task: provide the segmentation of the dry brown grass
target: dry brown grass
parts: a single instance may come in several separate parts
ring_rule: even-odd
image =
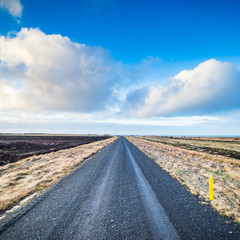
[[[78,146],[73,148],[36,156],[32,156],[15,163],[8,164],[0,168],[0,212],[12,207],[21,200],[32,194],[37,192],[38,194],[60,178],[76,168],[78,166],[87,158],[94,154],[116,140],[117,137],[113,137],[108,139]]]
[[[209,154],[205,152],[201,152],[193,150],[190,150],[184,149],[180,147],[169,146],[167,141],[166,144],[162,142],[158,142],[158,140],[156,140],[156,143],[160,145],[162,148],[162,149],[173,153],[173,154],[178,156],[181,157],[182,153],[184,153],[192,155],[201,157],[214,161],[221,163],[226,163],[235,165],[239,167],[240,167],[240,160],[224,156],[216,155]],[[143,138],[143,140],[153,140],[153,138],[155,143],[155,138],[149,137],[145,137],[147,138]],[[224,144],[223,142],[222,144]]]
[[[185,144],[193,146],[201,147],[205,147],[215,149],[220,149],[233,151],[240,152],[240,145],[239,141],[235,140],[237,141],[229,140],[231,141],[215,140],[216,141],[206,139],[206,138],[195,139],[191,138],[190,139],[186,138],[166,138],[153,136],[149,136],[147,137],[142,137],[145,138],[147,140],[151,140],[164,143],[170,143],[175,144],[173,143]]]
[[[221,213],[233,218],[236,222],[240,222],[240,175],[239,160],[234,161],[234,160],[219,156],[181,149],[160,143],[152,142],[134,137],[128,137],[128,139],[142,151],[157,162],[164,170],[168,171],[171,175],[179,180],[182,184],[187,186],[193,194],[197,194],[202,200],[208,201],[209,197],[208,186],[208,180],[209,174],[213,173],[214,183],[214,199],[210,204]]]

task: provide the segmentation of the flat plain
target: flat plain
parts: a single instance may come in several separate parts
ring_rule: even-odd
[[[191,239],[203,240],[207,239],[226,240],[235,240],[239,238],[240,230],[239,226],[233,222],[225,223],[230,219],[221,215],[209,205],[200,204],[198,197],[193,195],[182,185],[136,147],[124,138],[121,137],[83,163],[73,172],[65,177],[51,188],[36,201],[9,221],[0,226],[0,240],[20,239],[57,239],[86,239],[90,240],[101,239],[148,239],[155,240],[164,239],[168,240]]]
[[[203,152],[215,155],[219,155],[224,156],[229,158],[238,159],[240,160],[240,138],[238,137],[204,137],[164,137],[150,136],[146,136],[142,138],[150,141],[157,142],[184,149],[197,151],[199,152]]]
[[[181,138],[148,136],[120,138],[116,137],[102,136],[103,140],[96,141],[59,150],[54,149],[49,153],[38,153],[0,167],[0,239],[13,239],[20,234],[23,239],[80,239],[137,239],[174,239],[207,239],[236,239],[240,230],[239,226],[240,214],[240,175],[239,160],[231,155],[217,154],[217,149],[238,152],[239,139],[217,139]],[[213,174],[214,184],[214,200],[209,202],[208,181],[209,174]],[[40,136],[49,140],[47,145],[51,145],[55,136]],[[40,137],[32,136],[32,143]],[[97,136],[87,136],[88,140],[92,140]],[[161,229],[171,229],[165,232]],[[60,138],[58,143],[64,140]]]
[[[69,148],[93,142],[103,140],[108,138],[109,136],[85,135],[71,135],[37,134],[0,134],[0,166],[10,163],[12,163],[24,158],[34,155],[38,155]]]

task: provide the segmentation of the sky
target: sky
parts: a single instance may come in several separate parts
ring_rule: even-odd
[[[240,13],[240,4],[238,0],[185,1],[171,0],[167,1],[155,0],[70,0],[33,1],[27,0],[0,0],[0,132],[74,133],[105,134],[169,135],[184,136],[192,135],[217,136],[240,136]]]

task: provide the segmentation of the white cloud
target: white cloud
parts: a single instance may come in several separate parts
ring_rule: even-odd
[[[115,79],[120,70],[118,65],[111,57],[109,52],[100,47],[94,47],[72,42],[69,38],[58,35],[47,35],[38,29],[31,29],[23,28],[16,36],[0,37],[0,111],[9,113],[9,111],[16,112],[24,112],[35,113],[41,111],[63,111],[92,112],[106,109],[108,103],[114,95],[114,89]]]
[[[215,116],[190,116],[186,117],[168,117],[148,118],[129,118],[119,119],[113,118],[105,119],[104,123],[114,123],[118,124],[135,125],[139,125],[160,126],[178,126],[195,125],[217,121],[219,122],[224,121],[222,118]]]
[[[21,0],[0,0],[0,8],[6,9],[13,17],[21,17],[22,15],[23,7],[20,1]]]
[[[161,59],[150,57],[141,63],[138,72],[135,68],[132,74],[112,58],[109,52],[100,47],[87,46],[72,41],[68,38],[60,35],[48,35],[37,29],[30,29],[24,28],[15,35],[0,36],[0,121],[4,121],[9,123],[58,122],[63,124],[67,122],[101,122],[130,125],[181,126],[204,124],[208,122],[221,122],[221,117],[215,117],[211,114],[224,110],[240,109],[240,79],[239,71],[235,65],[225,62],[220,62],[214,59],[201,63],[195,69],[182,71],[170,80],[168,84],[159,79],[158,85],[147,73],[152,71],[151,65],[157,63],[157,68]]]
[[[128,95],[125,107],[129,114],[141,117],[158,116],[185,114],[185,115],[191,113],[191,115],[204,114],[211,112],[240,108],[240,97],[239,93],[240,89],[240,80],[239,73],[234,65],[226,62],[222,62],[212,59],[200,64],[192,70],[186,70],[182,71],[169,81],[168,86],[164,87],[160,85],[157,86],[147,87],[133,91]]]

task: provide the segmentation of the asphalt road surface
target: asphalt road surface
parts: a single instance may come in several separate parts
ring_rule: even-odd
[[[192,239],[225,239],[240,239],[240,226],[233,223],[226,223],[229,219],[220,215],[208,205],[200,204],[198,198],[192,195],[181,185],[167,173],[160,168],[154,161],[150,159],[124,138],[122,137],[87,161],[75,171],[66,177],[53,187],[36,202],[26,209],[15,218],[9,219],[8,223],[0,228],[0,238],[5,240],[52,239],[88,239],[92,240],[105,239]]]

